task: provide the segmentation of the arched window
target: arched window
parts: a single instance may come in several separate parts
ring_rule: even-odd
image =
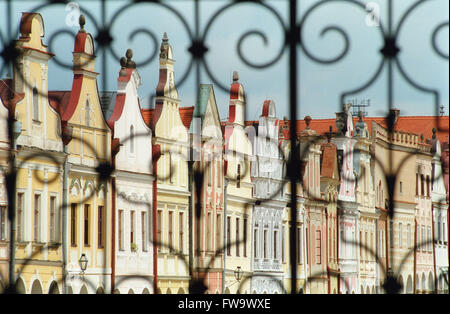
[[[130,127],[130,153],[133,154],[134,154],[135,148],[135,140],[134,131],[134,127],[132,124]]]
[[[36,87],[34,87],[32,91],[32,95],[33,115],[33,120],[38,121],[39,121],[39,98],[38,91]]]

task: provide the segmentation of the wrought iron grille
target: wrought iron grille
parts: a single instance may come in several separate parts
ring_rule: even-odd
[[[244,42],[253,35],[267,42],[271,39],[259,30],[249,30],[240,36],[235,46],[240,59],[246,66],[263,71],[274,65],[285,55],[289,59],[287,98],[289,102],[289,118],[284,125],[288,126],[291,149],[288,155],[275,143],[285,165],[283,180],[267,198],[256,200],[255,205],[269,204],[288,185],[292,187],[305,185],[303,161],[314,146],[325,142],[322,136],[302,142],[298,135],[300,131],[297,123],[288,123],[297,120],[302,103],[298,88],[300,80],[307,80],[299,70],[299,55],[303,54],[312,61],[325,67],[337,63],[347,56],[351,42],[349,34],[338,25],[326,25],[321,29],[322,35],[330,32],[340,35],[344,43],[343,48],[334,58],[323,58],[311,52],[304,31],[312,13],[331,4],[345,4],[355,8],[364,16],[368,14],[366,2],[354,0],[330,1],[317,1],[300,16],[299,11],[303,1],[286,1],[288,16],[286,21],[270,1],[229,1],[208,16],[202,16],[201,8],[205,1],[193,0],[193,17],[177,8],[176,1],[123,1],[117,5],[114,1],[98,0],[100,18],[84,7],[82,0],[78,9],[93,23],[85,27],[95,38],[96,47],[95,55],[102,56],[100,88],[105,91],[111,72],[105,56],[109,53],[125,69],[133,56],[127,52],[128,61],[120,57],[112,45],[116,40],[111,31],[117,17],[125,13],[128,8],[146,3],[144,10],[150,10],[152,6],[166,8],[172,15],[174,20],[182,24],[191,45],[183,57],[189,58],[189,65],[176,84],[181,87],[192,74],[197,88],[202,82],[202,70],[215,86],[229,94],[231,89],[220,81],[214,72],[214,66],[208,63],[206,57],[209,51],[207,38],[215,21],[228,10],[244,3],[266,10],[278,23],[284,34],[281,47],[274,58],[259,64],[245,55]],[[339,104],[343,108],[338,120],[338,129],[327,133],[328,140],[344,135],[346,120],[350,114],[350,107],[344,105],[348,97],[368,89],[381,77],[383,70],[387,75],[387,85],[386,103],[389,113],[385,118],[389,151],[387,167],[382,175],[387,185],[386,203],[379,206],[386,209],[387,221],[392,221],[396,214],[394,196],[399,186],[394,166],[395,128],[397,118],[394,111],[395,71],[400,72],[400,77],[415,89],[432,96],[436,114],[435,129],[439,132],[448,132],[448,125],[439,124],[440,92],[436,89],[419,84],[417,80],[409,75],[402,63],[401,55],[409,52],[399,48],[398,41],[400,34],[406,32],[405,23],[409,16],[428,1],[415,1],[394,21],[393,0],[386,0],[386,19],[376,20],[379,24],[376,29],[383,45],[380,51],[377,70],[368,80],[350,90],[342,91]],[[17,179],[23,165],[36,159],[46,159],[63,170],[68,164],[43,151],[32,153],[18,162],[17,155],[20,150],[16,144],[21,130],[13,110],[10,106],[7,121],[9,147],[2,156],[6,161],[3,173],[7,196],[7,222],[9,235],[5,241],[9,246],[3,263],[9,267],[1,273],[4,293],[21,293],[18,282],[21,272],[33,262],[36,255],[69,244],[67,239],[51,245],[37,248],[29,258],[19,262],[15,260],[18,239],[16,234],[17,216]],[[178,251],[172,242],[167,243],[157,240],[153,229],[147,244],[153,246],[156,254],[161,246],[183,261],[189,272],[189,293],[203,293],[209,289],[205,278],[211,267],[202,263],[201,224],[206,218],[202,209],[202,192],[204,188],[205,174],[213,163],[207,160],[201,168],[194,156],[202,150],[192,142],[189,151],[188,165],[190,197],[188,254]],[[0,31],[0,46],[2,61],[0,76],[4,77],[11,68],[16,69],[21,66],[17,62],[21,52],[15,46],[21,32],[13,27],[18,16],[12,12],[13,1],[7,0],[2,3],[4,10],[2,14],[6,20]],[[306,287],[299,287],[298,278],[299,238],[296,228],[289,228],[289,258],[288,280],[284,281],[270,275],[252,274],[242,276],[240,266],[236,271],[237,284],[241,286],[254,277],[265,277],[275,281],[283,293],[302,293]],[[382,263],[381,268],[381,286],[376,292],[397,293],[404,290],[403,283],[399,278],[402,266],[397,269],[388,268]],[[97,169],[98,181],[97,191],[109,184],[114,185],[115,160],[103,160],[99,157]],[[149,27],[131,30],[130,41],[138,34],[146,35],[154,48],[146,59],[134,66],[138,68],[155,61],[159,54],[158,35]],[[299,221],[301,199],[315,197],[305,189],[304,194],[290,193],[287,205],[290,221]],[[438,21],[430,37],[434,54],[448,61],[448,53],[444,52],[437,42],[438,35],[448,26],[448,21]],[[226,251],[251,242],[251,235],[232,243],[225,239],[210,261],[227,258]],[[155,293],[159,292],[155,277],[136,274],[119,279],[112,283],[110,291],[99,291],[105,293],[114,293],[115,289],[128,279],[139,278],[149,282]],[[339,241],[352,244],[367,255],[380,259],[378,249],[359,241],[349,240],[339,235]],[[310,284],[332,277],[339,278],[340,272],[332,273],[324,272],[306,274],[306,281]],[[69,1],[36,1],[35,7],[29,11],[36,12],[54,6],[69,6]],[[415,238],[406,259],[425,246],[437,244],[437,240],[433,238],[418,242]],[[244,167],[236,177],[226,177],[225,186],[230,182],[235,183],[252,170],[248,167]],[[47,39],[50,49],[57,43],[56,37],[62,34],[74,36],[70,31],[63,30]],[[58,210],[62,215],[69,215],[70,207],[67,198],[61,201]],[[342,201],[334,198],[323,202],[327,204],[335,202],[340,217],[345,207]],[[341,178],[352,184],[365,179],[361,174],[348,178]],[[72,64],[66,64],[57,57],[52,58],[58,66],[72,70]],[[86,274],[82,279],[90,290],[98,289]],[[59,103],[61,98],[51,96],[38,89],[39,95]],[[60,178],[56,176],[52,179],[36,177],[37,182],[49,184]],[[421,151],[412,151],[400,163],[399,169],[412,157]],[[67,289],[67,277],[65,273],[57,284]],[[12,104],[18,93],[10,89],[7,94]],[[389,244],[386,249],[388,258],[397,254]],[[85,142],[82,137],[71,134],[71,141]],[[148,134],[130,134],[125,142]],[[372,154],[372,162],[384,167],[376,155]],[[32,84],[24,75],[21,79],[31,90]],[[151,203],[144,202],[151,213],[157,210]],[[222,234],[226,234],[226,217],[224,213]],[[342,152],[339,156],[340,166],[347,155]],[[91,148],[94,155],[98,155],[91,143],[83,143]],[[94,193],[78,203],[78,206],[93,197]],[[142,201],[125,199],[129,202],[142,205]],[[111,15],[108,9],[113,3],[116,8]],[[442,278],[433,278],[432,287]],[[388,237],[392,242],[393,235],[391,227]],[[442,275],[448,288],[448,276]],[[448,213],[448,199],[442,199],[446,206]],[[251,215],[252,206],[248,206],[247,214]],[[69,135],[62,129],[63,139]],[[344,287],[342,291],[351,291],[351,287]],[[218,292],[225,293],[224,285]],[[434,177],[431,185],[440,178]],[[149,222],[153,225],[154,213]],[[85,20],[80,20],[80,25],[84,26]],[[153,93],[151,104],[157,95]],[[54,265],[63,269],[65,265]]]

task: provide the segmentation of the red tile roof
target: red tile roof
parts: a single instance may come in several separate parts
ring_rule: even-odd
[[[13,83],[12,79],[2,79],[4,80],[0,80],[0,97],[2,102],[5,107],[9,109],[10,114],[15,111],[15,105],[25,97],[24,93],[18,93],[14,92]]]
[[[48,91],[48,98],[50,106],[60,115],[65,112],[66,109],[70,99],[71,91]]]
[[[182,122],[186,128],[190,129],[190,125],[192,120],[194,108],[194,106],[190,106],[192,107],[180,107],[179,110],[180,115]]]
[[[192,120],[194,108],[194,106],[189,106],[191,107],[180,107],[179,110],[180,115],[182,122],[185,127],[189,129]],[[154,109],[141,109],[141,112],[144,120],[147,125],[150,125],[151,122],[155,123],[157,121],[152,121],[152,119],[154,115]]]
[[[400,116],[394,128],[395,131],[401,131],[415,134],[420,136],[423,132],[425,139],[432,139],[432,130],[435,126],[437,130],[436,134],[441,143],[447,142],[449,139],[449,116],[444,116],[440,117],[436,116]],[[335,125],[336,119],[312,119],[310,123],[311,129],[322,135],[329,131],[329,127],[332,126],[333,133],[337,131]],[[363,120],[368,126],[370,133],[372,125],[371,121],[373,121],[387,129],[386,119],[383,117],[365,117]],[[304,120],[297,120],[297,135],[306,128],[306,124]],[[258,121],[246,121],[245,126],[254,125]],[[284,121],[280,119],[280,129],[285,125]],[[358,121],[358,117],[353,117],[354,125]],[[287,122],[290,126],[290,121]]]
[[[153,109],[141,109],[141,113],[144,120],[147,125],[151,125],[150,124],[152,117]]]

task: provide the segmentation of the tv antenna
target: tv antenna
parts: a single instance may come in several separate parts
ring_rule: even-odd
[[[361,113],[362,111],[364,117],[368,115],[368,113],[365,109],[369,107],[370,107],[370,102],[371,102],[370,98],[366,98],[368,99],[357,100],[359,99],[352,99],[346,102],[352,104],[352,116],[358,116],[360,111]]]

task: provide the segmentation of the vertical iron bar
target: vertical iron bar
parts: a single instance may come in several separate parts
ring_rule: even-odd
[[[290,136],[291,144],[290,169],[289,173],[291,188],[291,222],[290,247],[291,277],[291,294],[295,294],[297,291],[297,239],[297,197],[296,193],[297,191],[298,171],[294,171],[294,167],[299,166],[299,159],[297,155],[297,149],[296,138],[297,130],[296,126],[297,110],[297,55],[296,46],[298,37],[296,22],[297,4],[297,0],[292,0],[290,3],[290,13],[289,46],[289,89],[290,111]]]
[[[10,113],[8,121],[8,134],[10,142],[9,167],[7,182],[8,204],[8,218],[10,222],[10,247],[9,270],[9,288],[12,289],[15,284],[15,257],[16,235],[16,222],[15,218],[16,214],[15,202],[16,192],[16,146],[14,133],[13,129],[15,120],[14,113]],[[11,1],[7,0],[7,20],[8,18],[7,29],[8,32],[7,39],[13,45],[12,30],[12,24],[11,20],[12,16],[11,9]],[[17,60],[11,60],[11,78],[14,78],[14,64]],[[14,97],[11,93],[11,99]]]

